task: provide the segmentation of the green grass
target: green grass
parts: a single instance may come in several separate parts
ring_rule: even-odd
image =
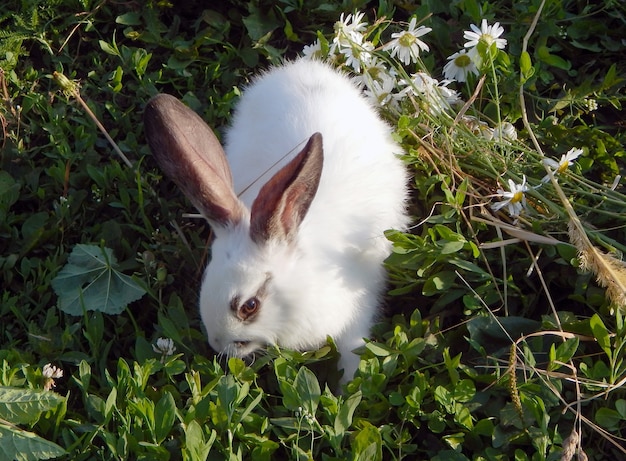
[[[618,0],[593,5],[570,1],[542,1],[383,2],[337,1],[120,2],[9,0],[0,13],[0,297],[0,459],[102,459],[191,460],[280,459],[569,460],[578,449],[594,460],[623,458],[626,451],[626,341],[623,254],[626,250],[624,173],[626,136],[623,113],[625,79],[626,7]],[[484,19],[504,25],[505,50],[483,50],[485,67],[465,84],[451,84],[469,104],[436,114],[426,98],[406,98],[382,111],[405,149],[412,180],[411,211],[415,225],[408,234],[389,232],[396,249],[387,262],[392,282],[384,315],[364,349],[358,376],[337,394],[334,344],[307,353],[270,349],[249,366],[239,359],[220,360],[206,343],[196,305],[201,272],[210,256],[210,229],[200,220],[182,216],[193,208],[156,167],[143,136],[142,107],[157,92],[176,94],[214,127],[225,127],[241,91],[258,70],[296,56],[315,39],[330,45],[341,12],[365,11],[370,40],[379,48],[414,15],[433,31],[421,38],[431,47],[413,67],[397,67],[398,72],[424,71],[440,80],[446,58],[464,46],[463,31]],[[511,180],[519,185],[525,175],[530,187],[524,194],[527,204],[518,218],[491,208]],[[542,182],[544,156],[557,160],[572,147],[584,153],[553,182]],[[501,122],[513,123],[519,139],[509,143],[483,136]],[[159,338],[171,338],[175,351],[154,349]],[[110,286],[109,275],[117,282],[112,296],[102,296],[96,288]],[[46,363],[63,370],[63,377],[43,376]],[[347,69],[336,54],[334,64]],[[94,117],[114,142],[109,142]]]

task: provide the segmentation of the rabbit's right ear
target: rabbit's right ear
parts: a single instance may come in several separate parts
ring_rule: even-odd
[[[297,234],[298,228],[305,216],[316,194],[320,180],[323,166],[323,151],[322,134],[314,133],[300,153],[281,169],[262,187],[252,205],[251,213],[250,234],[253,241],[258,242],[264,242],[273,239],[289,241],[293,240]]]
[[[173,96],[165,94],[161,94],[154,97],[147,103],[144,114],[144,127],[149,146],[160,167],[181,189],[187,197],[210,222],[223,227],[240,222],[245,214],[245,208],[234,192],[231,173],[223,149],[209,126],[194,112]]]

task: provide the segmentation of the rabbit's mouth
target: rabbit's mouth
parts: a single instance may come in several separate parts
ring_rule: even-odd
[[[241,358],[246,358],[251,356],[257,351],[263,347],[261,343],[255,341],[249,340],[236,340],[232,342],[235,355]]]

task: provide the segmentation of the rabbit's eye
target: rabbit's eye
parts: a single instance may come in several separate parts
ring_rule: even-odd
[[[247,320],[249,318],[253,316],[257,313],[259,309],[261,304],[258,298],[252,297],[243,303],[239,308],[238,316],[243,320]]]

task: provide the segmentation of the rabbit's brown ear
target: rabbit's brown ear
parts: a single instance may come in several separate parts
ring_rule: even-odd
[[[194,112],[173,96],[165,94],[161,94],[154,97],[147,103],[144,114],[144,127],[149,146],[160,167],[182,190],[187,197],[210,222],[222,226],[239,223],[244,215],[244,207],[233,191],[232,176],[223,149],[209,126]]]
[[[317,191],[323,166],[323,156],[322,137],[321,133],[315,133],[310,138],[301,152],[275,174],[261,189],[251,208],[251,224],[250,233],[252,240],[259,243],[272,239],[277,239],[291,241],[297,233],[298,227],[304,218]]]

